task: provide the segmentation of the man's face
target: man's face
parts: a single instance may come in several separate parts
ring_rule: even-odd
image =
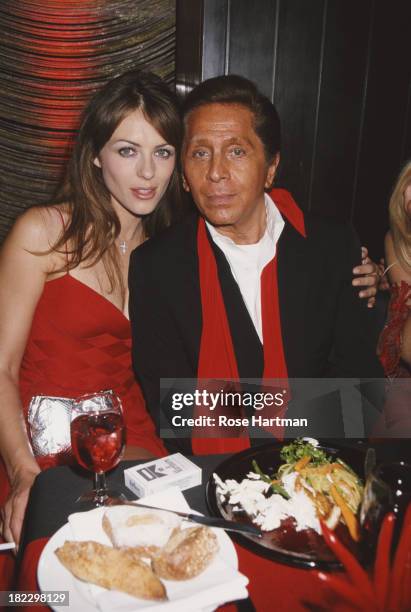
[[[249,109],[241,105],[212,103],[193,110],[187,118],[183,152],[184,185],[187,191],[191,191],[194,200],[202,215],[212,224],[218,228],[229,230],[232,234],[247,232],[259,219],[264,208],[264,189],[270,187],[274,177],[279,157],[270,165],[266,161],[263,143],[255,132],[253,124],[254,117]]]

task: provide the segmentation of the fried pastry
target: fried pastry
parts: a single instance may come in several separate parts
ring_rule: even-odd
[[[55,554],[64,566],[75,576],[80,579],[109,589],[113,589],[127,593],[138,598],[156,600],[167,600],[165,587],[149,566],[139,559],[138,555],[134,553],[132,549],[115,549],[93,541],[78,542],[74,541],[66,541],[63,546],[55,550]]]
[[[152,557],[152,566],[155,573],[158,577],[168,580],[184,580],[192,578],[203,572],[213,559],[218,551],[218,542],[214,533],[208,527],[194,527],[176,531],[171,536],[165,547]]]

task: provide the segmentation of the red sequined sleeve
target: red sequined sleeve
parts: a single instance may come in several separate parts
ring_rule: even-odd
[[[391,298],[389,303],[387,321],[379,339],[377,351],[385,373],[387,377],[391,378],[398,377],[407,377],[411,376],[411,372],[401,360],[401,352],[402,330],[411,310],[407,303],[411,295],[411,286],[403,280],[400,285],[394,285],[391,289]]]

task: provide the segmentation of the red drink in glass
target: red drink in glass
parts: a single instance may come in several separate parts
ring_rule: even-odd
[[[111,469],[117,465],[120,459],[125,443],[125,432],[122,415],[115,412],[102,412],[96,413],[82,414],[74,419],[71,424],[71,441],[73,454],[80,465],[87,469],[97,473],[105,472]]]
[[[125,444],[125,429],[120,398],[111,389],[84,395],[73,401],[71,420],[71,442],[72,452],[78,463],[83,467],[93,472],[94,490],[83,494],[78,498],[78,502],[90,502],[95,506],[107,505],[122,496],[115,491],[108,490],[105,476],[105,472],[113,468],[119,463]]]

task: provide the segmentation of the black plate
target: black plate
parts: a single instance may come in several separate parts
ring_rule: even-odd
[[[342,569],[341,565],[332,552],[326,545],[322,537],[311,530],[296,534],[295,529],[285,530],[281,528],[264,536],[263,542],[258,537],[236,534],[230,534],[243,545],[258,554],[270,559],[294,566],[308,568],[316,568],[330,571]],[[254,458],[264,473],[275,473],[282,462],[280,458],[280,450],[287,442],[271,442],[260,446],[251,448],[236,454],[222,462],[215,471],[222,480],[233,479],[240,481],[252,468],[251,462]],[[348,445],[343,442],[337,444],[334,440],[329,444],[324,441],[320,447],[330,455],[341,458],[363,479],[364,472],[365,444],[360,442]],[[212,475],[207,483],[206,494],[207,504],[212,515],[231,520],[235,519],[230,512],[230,508],[216,497],[216,487]],[[337,527],[336,536],[359,558],[363,557],[361,547],[352,541],[345,526]],[[271,539],[274,533],[278,536],[279,542],[274,543]]]

